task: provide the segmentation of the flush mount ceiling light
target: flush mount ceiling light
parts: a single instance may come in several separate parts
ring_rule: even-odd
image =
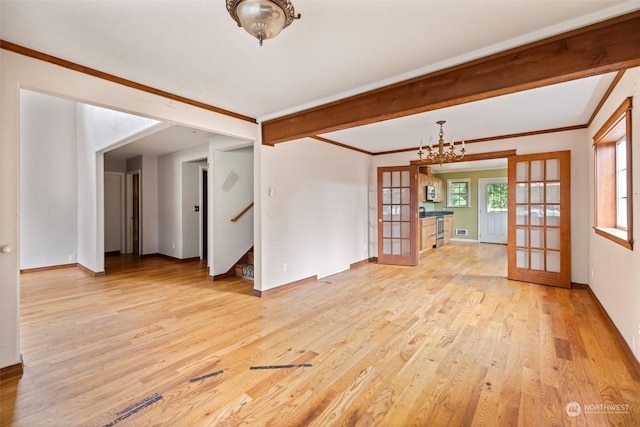
[[[301,15],[296,15],[294,8],[289,0],[226,0],[226,6],[229,13],[234,20],[251,35],[257,38],[262,46],[263,40],[276,37],[281,31],[292,23],[294,19],[300,19]]]

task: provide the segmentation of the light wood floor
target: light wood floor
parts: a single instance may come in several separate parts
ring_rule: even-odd
[[[139,260],[126,257],[107,258],[108,276],[92,278],[73,268],[21,275],[21,334],[25,371],[22,378],[1,381],[1,425],[41,426],[142,425],[185,426],[289,425],[308,426],[354,425],[407,426],[445,426],[640,425],[640,383],[632,378],[623,361],[621,351],[587,291],[552,288],[506,280],[505,246],[452,243],[422,256],[420,268],[384,266],[371,264],[263,299],[251,296],[252,283],[234,279],[208,282],[206,269],[198,262],[182,264],[159,258]],[[565,409],[570,402],[579,403],[580,415],[571,418]]]

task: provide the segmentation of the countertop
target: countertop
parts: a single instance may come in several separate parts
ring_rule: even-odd
[[[453,215],[455,213],[452,211],[428,211],[424,212],[419,212],[419,218],[436,217],[449,215]]]

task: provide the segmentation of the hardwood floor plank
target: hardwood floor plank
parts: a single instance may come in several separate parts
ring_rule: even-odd
[[[117,425],[216,426],[260,425],[303,426],[357,425],[361,426],[450,425],[500,426],[531,425],[640,425],[640,384],[629,372],[613,334],[586,290],[559,289],[506,280],[506,251],[503,245],[452,243],[421,255],[419,268],[369,264],[263,298],[252,297],[252,282],[234,278],[210,282],[206,266],[199,262],[178,263],[164,258],[107,257],[107,276],[90,277],[74,267],[21,275],[21,341],[24,364],[24,376],[0,380],[0,426],[54,426]],[[583,412],[574,418],[564,411],[569,401],[580,404]],[[628,410],[615,412],[605,409],[605,405],[628,405]],[[257,366],[305,365],[298,367],[251,370]]]

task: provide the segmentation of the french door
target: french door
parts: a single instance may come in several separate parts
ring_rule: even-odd
[[[508,157],[509,218],[508,249],[508,279],[571,288],[570,206],[570,151],[555,152]]]
[[[417,237],[416,233],[417,215],[417,166],[399,166],[395,167],[378,167],[378,262],[382,264],[409,265],[417,265]]]

